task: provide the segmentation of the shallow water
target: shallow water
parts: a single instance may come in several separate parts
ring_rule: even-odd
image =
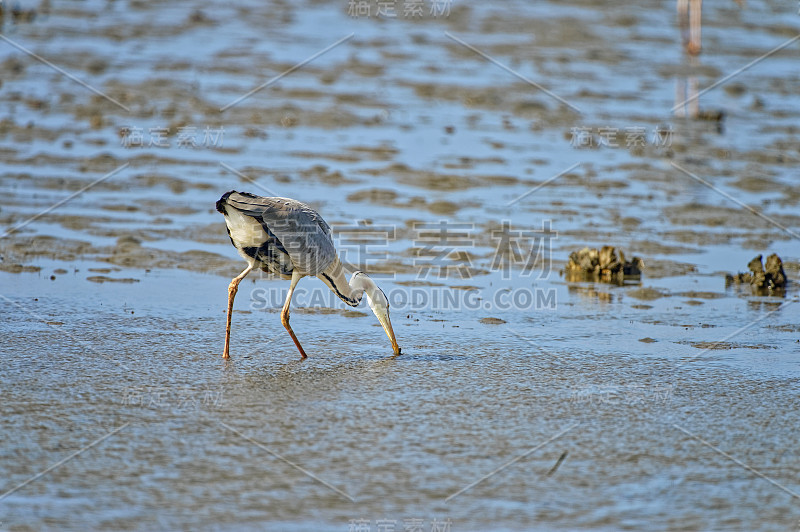
[[[614,6],[596,2],[491,5],[451,3],[449,14],[412,20],[350,17],[347,3],[231,4],[196,11],[188,2],[57,2],[30,23],[4,18],[1,34],[114,99],[128,111],[5,42],[0,42],[0,154],[0,297],[2,341],[0,480],[0,529],[169,529],[392,530],[670,529],[795,530],[800,522],[800,460],[796,440],[800,360],[798,163],[797,41],[700,96],[700,109],[726,112],[722,123],[674,117],[675,88],[694,81],[702,90],[800,33],[800,17],[779,2],[705,3],[702,56],[691,61],[682,56],[673,1]],[[213,203],[232,188],[306,200],[335,227],[337,249],[347,264],[369,271],[391,299],[393,325],[404,355],[392,357],[387,339],[366,305],[352,312],[314,278],[300,281],[291,322],[310,357],[301,362],[277,315],[289,284],[254,274],[240,285],[233,322],[232,360],[221,360],[226,285],[242,268]],[[571,251],[608,244],[645,260],[642,281],[627,284],[567,283],[560,273]],[[779,253],[792,283],[784,294],[756,295],[746,288],[726,287],[723,273],[743,271],[753,255]],[[221,112],[221,108],[352,33],[343,43]],[[644,146],[626,147],[626,134],[645,130]],[[500,246],[503,228],[520,238],[509,249]],[[533,83],[487,61],[461,40]],[[589,147],[573,140],[579,130],[593,135]],[[149,145],[164,127],[168,147]],[[669,130],[668,140],[653,140],[658,127]]]

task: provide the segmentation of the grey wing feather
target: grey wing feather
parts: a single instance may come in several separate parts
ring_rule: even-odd
[[[273,197],[263,197],[245,193],[231,192],[224,197],[226,204],[234,208],[243,214],[259,219],[262,223],[282,244],[296,268],[307,275],[316,275],[326,269],[336,258],[336,251],[332,240],[331,229],[320,214],[304,203],[289,198]]]

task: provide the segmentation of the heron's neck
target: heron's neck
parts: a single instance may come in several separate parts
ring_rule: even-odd
[[[338,257],[332,265],[319,275],[319,276],[340,299],[350,306],[355,307],[359,305],[365,293],[371,298],[373,293],[379,289],[375,283],[367,276],[358,272],[353,274],[349,282],[347,281],[341,264]]]

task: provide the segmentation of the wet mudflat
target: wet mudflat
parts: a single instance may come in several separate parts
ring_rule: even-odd
[[[170,529],[395,530],[667,529],[794,530],[800,521],[800,457],[798,453],[800,222],[797,44],[761,57],[800,33],[800,16],[775,1],[705,5],[702,56],[688,60],[681,50],[672,1],[614,7],[588,2],[488,5],[449,3],[446,11],[407,13],[398,5],[395,18],[349,14],[349,4],[242,3],[199,10],[185,2],[53,2],[33,7],[36,16],[5,14],[2,27],[0,101],[0,329],[2,336],[0,483],[0,530],[58,528]],[[292,197],[311,203],[332,224],[344,262],[370,272],[389,297],[402,356],[394,358],[382,330],[365,305],[352,311],[313,278],[300,281],[291,322],[311,358],[302,363],[278,316],[289,283],[254,274],[240,285],[233,325],[232,360],[221,360],[226,285],[245,265],[230,245],[213,202],[229,189]],[[610,245],[643,260],[640,280],[570,282],[560,273],[574,251]],[[745,272],[753,256],[779,254],[790,284],[778,293],[725,284],[725,274]],[[704,120],[674,115],[691,87],[708,88],[758,58],[763,59],[698,97]],[[24,47],[83,82],[79,83],[22,51]],[[519,74],[499,68],[475,49]]]

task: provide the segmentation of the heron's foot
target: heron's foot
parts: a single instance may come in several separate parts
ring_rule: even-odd
[[[291,335],[301,356],[301,360],[304,360],[308,358],[308,357],[303,348],[297,340],[295,335],[294,335],[292,330]]]

